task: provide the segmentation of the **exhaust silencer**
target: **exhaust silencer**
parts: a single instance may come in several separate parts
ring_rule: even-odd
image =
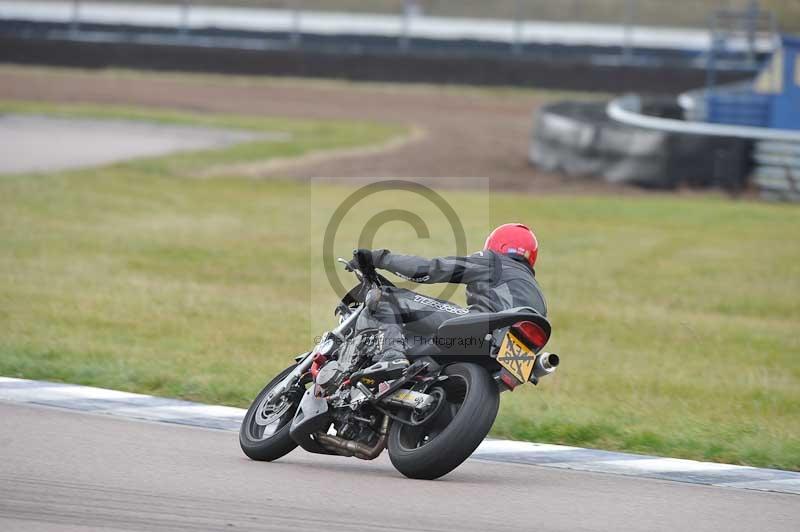
[[[531,375],[531,381],[535,382],[542,377],[553,373],[556,369],[560,362],[560,359],[558,355],[554,353],[542,352],[536,358]]]

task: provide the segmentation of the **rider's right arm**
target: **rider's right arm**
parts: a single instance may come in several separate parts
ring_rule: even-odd
[[[491,280],[495,273],[495,258],[491,253],[479,252],[466,257],[443,257],[431,259],[410,255],[396,254],[384,249],[373,251],[373,263],[376,267],[387,270],[404,279],[419,283],[461,283],[465,284],[483,280]]]

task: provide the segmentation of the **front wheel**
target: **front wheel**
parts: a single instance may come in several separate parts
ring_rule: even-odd
[[[388,442],[388,450],[391,461],[395,468],[407,477],[418,479],[435,479],[452,471],[471,455],[491,429],[499,408],[499,389],[486,370],[479,365],[467,363],[456,363],[445,368],[444,373],[448,378],[435,386],[431,392],[441,389],[444,401],[434,418],[420,426],[412,426],[397,422],[391,424]]]
[[[291,423],[297,409],[304,390],[299,388],[289,391],[276,401],[268,402],[266,398],[269,392],[279,383],[294,369],[294,365],[285,369],[264,387],[253,402],[244,417],[240,430],[239,439],[242,450],[251,459],[261,461],[273,461],[292,451],[298,444],[291,439],[289,433]]]

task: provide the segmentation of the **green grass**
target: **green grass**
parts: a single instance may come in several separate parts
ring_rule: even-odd
[[[332,308],[333,293],[313,289],[323,267],[309,256],[309,243],[320,237],[311,221],[323,200],[334,207],[353,189],[349,187],[235,177],[197,178],[207,166],[296,155],[315,150],[385,141],[404,132],[403,128],[370,124],[213,116],[138,109],[5,103],[0,110],[142,119],[288,132],[292,142],[247,144],[233,148],[136,161],[93,170],[0,177],[0,375],[65,381],[245,407],[266,379],[288,363],[292,354],[305,350],[318,331],[310,326],[311,310]],[[562,354],[563,364],[555,376],[505,395],[494,435],[516,438],[800,470],[800,246],[797,239],[800,211],[791,206],[705,197],[543,197],[449,191],[443,195],[459,210],[477,213],[464,220],[471,249],[478,248],[488,224],[520,219],[534,224],[542,244],[538,273],[549,301],[554,332],[550,348]],[[440,237],[421,241],[400,225],[395,232],[378,232],[381,245],[431,255],[449,247]],[[356,240],[360,226],[343,224],[342,256]],[[376,195],[374,209],[397,208],[397,199]]]

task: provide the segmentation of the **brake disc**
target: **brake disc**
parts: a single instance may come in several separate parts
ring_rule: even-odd
[[[269,426],[279,419],[288,411],[291,406],[291,401],[285,396],[283,396],[280,402],[276,404],[270,403],[266,397],[263,399],[257,410],[254,420],[257,425],[264,426]]]

